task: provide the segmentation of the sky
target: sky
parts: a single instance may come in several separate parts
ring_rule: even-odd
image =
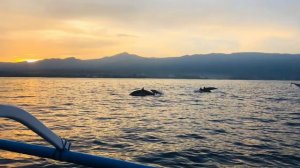
[[[292,53],[300,53],[300,0],[1,0],[0,7],[0,62],[31,61],[48,58],[59,58],[74,57],[83,59],[99,58],[123,52],[127,52],[147,57],[161,57],[178,56],[192,54],[247,52]]]

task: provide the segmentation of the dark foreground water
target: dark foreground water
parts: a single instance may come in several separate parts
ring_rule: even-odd
[[[159,167],[230,167],[234,166],[247,167],[295,167],[300,166],[300,89],[289,85],[289,81],[243,81],[221,80],[173,80],[151,79],[74,79],[52,78],[0,78],[0,103],[16,105],[29,111],[59,135],[72,141],[73,145],[72,150],[148,164]],[[14,153],[0,151],[0,167],[57,167],[78,166]],[[44,144],[43,140],[21,125],[10,120],[0,119],[0,138],[18,140],[36,144]],[[165,94],[160,97],[132,97],[128,95],[132,90],[140,87],[162,90]],[[220,88],[212,93],[193,93],[199,86],[214,86]]]

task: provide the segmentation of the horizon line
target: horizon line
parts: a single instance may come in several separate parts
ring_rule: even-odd
[[[261,52],[251,51],[248,51],[244,52],[238,52],[222,53],[214,52],[201,54],[199,53],[191,54],[187,54],[175,56],[161,57],[163,56],[158,57],[152,56],[153,57],[143,56],[127,52],[122,52],[115,54],[111,55],[101,56],[99,58],[81,59],[75,56],[67,56],[62,58],[58,57],[47,58],[43,59],[18,59],[23,61],[14,61],[16,62],[8,61],[0,62],[1,63],[34,63],[45,60],[50,60],[54,59],[61,60],[71,59],[72,58],[78,60],[94,60],[107,58],[117,56],[128,55],[135,56],[143,58],[147,58],[151,59],[152,58],[156,59],[173,58],[178,58],[186,56],[204,55],[203,56],[218,54],[224,55],[241,54],[268,54],[287,55],[300,55],[300,53],[284,53],[278,52],[280,53],[272,52]]]

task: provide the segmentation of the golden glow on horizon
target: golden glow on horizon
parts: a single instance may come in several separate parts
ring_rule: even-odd
[[[39,59],[19,59],[15,62],[22,62],[33,63],[39,61]]]
[[[27,59],[26,62],[31,63],[37,62],[39,60],[35,59]]]

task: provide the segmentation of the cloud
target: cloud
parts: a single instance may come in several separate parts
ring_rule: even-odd
[[[4,56],[9,60],[30,55],[37,55],[41,57],[59,56],[63,57],[68,53],[80,54],[79,57],[98,57],[102,55],[108,55],[124,51],[132,52],[146,56],[167,56],[187,54],[192,52],[197,53],[245,51],[268,51],[299,53],[300,47],[280,47],[280,44],[292,43],[299,43],[300,25],[299,0],[188,0],[112,0],[108,1],[90,0],[2,0],[0,7],[0,16],[2,20],[0,27],[1,36],[0,38],[2,61]],[[270,43],[273,38],[278,41]],[[36,44],[31,46],[27,43]]]

